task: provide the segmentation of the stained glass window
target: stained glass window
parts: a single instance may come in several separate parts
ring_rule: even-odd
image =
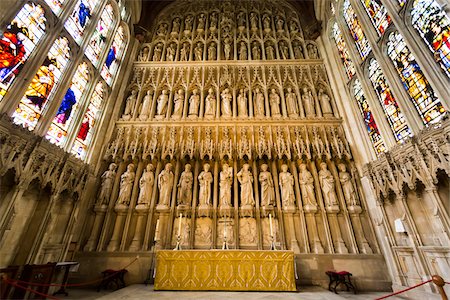
[[[76,72],[73,77],[71,86],[68,89],[64,97],[53,121],[47,133],[46,138],[53,143],[60,146],[64,144],[69,126],[78,107],[79,103],[88,83],[89,76],[89,72],[87,63],[83,62],[78,67]]]
[[[382,4],[380,0],[361,0],[373,24],[377,31],[380,36],[384,33],[386,29],[389,25],[391,23],[391,19],[387,12],[385,8]]]
[[[87,57],[91,60],[94,65],[97,66],[103,49],[104,49],[106,44],[106,40],[108,36],[108,33],[114,25],[114,20],[115,20],[113,8],[111,4],[107,4],[103,11],[103,12],[91,39],[85,53]]]
[[[124,29],[121,25],[116,32],[114,37],[113,42],[107,56],[105,63],[102,68],[101,72],[101,76],[105,79],[108,84],[111,85],[113,80],[113,78],[116,73],[120,63],[120,59],[122,56],[126,44],[125,41]]]
[[[380,103],[383,109],[389,123],[392,129],[396,139],[399,142],[403,141],[407,137],[411,136],[411,132],[406,122],[405,118],[398,105],[390,90],[390,88],[383,73],[378,63],[375,59],[371,59],[369,66],[369,77],[376,92]]]
[[[40,117],[42,112],[45,107],[61,76],[65,69],[70,57],[69,40],[65,37],[60,37],[55,41],[41,66],[30,83],[13,116],[13,122],[21,125],[30,130],[34,129]]]
[[[62,9],[63,3],[66,1],[64,0],[45,0],[45,1],[50,7],[53,12],[58,15]]]
[[[387,45],[388,54],[395,66],[397,71],[401,78],[404,86],[421,117],[424,123],[437,122],[445,112],[441,102],[437,97],[414,57],[407,46],[402,36],[397,32],[393,32],[389,34],[389,39]]]
[[[382,153],[386,151],[386,147],[383,139],[380,133],[369,105],[363,92],[362,87],[360,81],[356,78],[353,88],[354,95],[356,99],[365,124],[371,141],[374,148],[377,154]]]
[[[78,1],[71,15],[65,23],[65,27],[67,30],[78,44],[82,41],[84,30],[98,1],[99,0],[78,0]]]
[[[46,25],[46,20],[43,8],[39,5],[32,3],[26,3],[16,16],[8,26],[1,36],[0,43],[0,102],[19,73],[29,56],[45,33]]]
[[[371,50],[371,47],[361,27],[361,25],[349,1],[349,0],[344,1],[343,9],[344,17],[352,35],[352,36],[356,43],[356,45],[361,57],[363,60],[367,57]]]
[[[345,68],[348,78],[351,79],[355,74],[355,67],[351,59],[350,58],[347,47],[337,23],[334,23],[332,30],[333,37],[335,41],[338,50],[343,64]]]
[[[104,89],[103,85],[100,81],[96,86],[93,94],[91,98],[86,112],[84,116],[79,130],[72,148],[72,153],[76,155],[79,158],[84,159],[91,141],[95,127],[97,121],[100,116],[101,111],[104,97]]]
[[[431,51],[433,52],[435,60],[440,64],[442,68],[450,78],[450,19],[442,9],[436,2],[435,0],[415,0],[412,6],[411,16],[413,25],[420,34]]]

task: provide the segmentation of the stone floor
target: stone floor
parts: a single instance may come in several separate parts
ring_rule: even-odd
[[[77,299],[90,300],[98,299],[105,300],[114,300],[131,299],[135,300],[144,299],[152,299],[157,300],[162,299],[197,300],[291,300],[342,300],[346,299],[357,300],[362,300],[375,299],[388,293],[361,293],[356,295],[345,292],[341,292],[337,295],[319,287],[304,287],[297,293],[254,292],[196,292],[154,291],[152,286],[148,286],[141,284],[135,284],[114,292],[102,291],[98,293],[94,290],[80,289],[69,289],[69,296],[60,298],[66,300],[73,300]],[[391,297],[390,300],[412,299],[401,297]]]

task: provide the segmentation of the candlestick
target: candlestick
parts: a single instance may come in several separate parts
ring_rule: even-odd
[[[182,235],[181,234],[181,225],[182,217],[182,213],[180,213],[179,220],[178,232],[178,236]]]
[[[273,232],[272,221],[272,217],[270,213],[269,216],[269,220],[270,230],[270,234],[273,238]]]

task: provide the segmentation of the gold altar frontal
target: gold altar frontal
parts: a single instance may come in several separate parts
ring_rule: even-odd
[[[296,286],[294,272],[294,253],[290,251],[226,250],[182,250],[178,251],[168,250],[159,250],[156,255],[156,274],[154,290],[210,290],[233,291],[296,291]]]

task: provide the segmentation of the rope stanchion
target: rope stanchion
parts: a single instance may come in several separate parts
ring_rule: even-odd
[[[2,279],[3,281],[8,284],[17,288],[19,288],[27,291],[38,295],[46,298],[55,300],[59,300],[59,298],[43,293],[37,291],[30,288],[25,287],[20,285],[13,281],[3,278]]]
[[[416,288],[421,286],[430,282],[432,282],[432,280],[427,280],[429,281],[422,282],[416,285],[400,291],[395,292],[385,296],[378,298],[374,299],[376,300],[380,300],[388,298],[405,292]]]

